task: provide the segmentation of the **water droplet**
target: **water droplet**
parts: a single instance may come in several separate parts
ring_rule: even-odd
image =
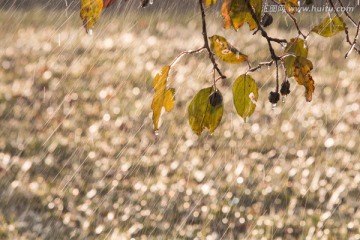
[[[87,32],[87,34],[91,36],[92,34],[93,36],[93,30],[91,29],[90,28]]]
[[[150,0],[149,3],[151,6],[153,4],[153,0]]]
[[[286,96],[284,96],[286,95],[282,96],[282,103],[285,103],[286,101]]]
[[[157,130],[154,131],[155,136],[159,136],[159,131]]]
[[[272,110],[276,110],[275,109],[277,105],[276,103],[274,104],[272,104]]]

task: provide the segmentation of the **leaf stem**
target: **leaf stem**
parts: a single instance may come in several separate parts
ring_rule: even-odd
[[[250,72],[254,72],[263,67],[264,66],[271,66],[274,62],[274,60],[270,60],[272,61],[265,62],[261,62],[255,67],[251,67],[249,64],[249,68],[246,73],[246,74]]]

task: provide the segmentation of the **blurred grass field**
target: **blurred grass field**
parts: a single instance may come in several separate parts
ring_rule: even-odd
[[[239,75],[245,72],[247,66],[220,64],[228,78],[219,87],[224,96],[225,112],[220,126],[213,135],[205,134],[199,137],[192,133],[186,118],[186,107],[197,90],[211,85],[211,65],[205,53],[184,57],[171,72],[170,85],[176,88],[176,106],[172,113],[163,114],[159,137],[154,136],[151,119],[152,77],[181,51],[200,47],[202,43],[200,20],[195,10],[189,14],[150,11],[124,11],[119,14],[110,11],[104,15],[94,30],[94,36],[86,36],[77,12],[37,9],[29,10],[0,10],[0,239],[360,239],[360,138],[359,133],[360,111],[360,57],[353,54],[345,61],[343,57],[348,47],[341,36],[329,40],[313,35],[309,39],[309,53],[314,65],[315,94],[311,103],[305,103],[304,88],[291,81],[291,95],[273,111],[267,99],[268,94],[275,86],[275,68],[264,69],[252,75],[260,87],[257,109],[247,124],[237,116],[232,103],[231,83]],[[258,35],[252,36],[245,27],[238,32],[221,29],[221,17],[209,12],[209,35],[216,34],[225,36],[254,63],[267,60],[268,52],[265,41]],[[269,29],[270,35],[288,38],[297,36],[290,23],[282,20]],[[299,20],[302,25],[309,25],[314,16],[306,15]]]

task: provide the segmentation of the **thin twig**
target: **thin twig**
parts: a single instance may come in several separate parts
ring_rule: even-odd
[[[286,10],[286,9],[285,7],[285,11],[287,15],[291,18],[298,32],[299,36],[301,35],[305,40],[307,36],[306,35],[301,32],[303,31],[301,31],[296,18],[290,13]],[[282,5],[280,3],[274,0],[271,1],[278,5]]]
[[[206,47],[201,47],[201,48],[194,50],[184,51],[182,52],[177,56],[176,57],[169,66],[171,67],[177,63],[184,55],[198,53],[206,49],[204,48]]]
[[[341,0],[337,0],[342,8],[343,10],[344,8],[344,12],[347,17],[354,26],[357,27],[358,25],[355,21],[346,10],[346,9],[343,4]]]
[[[263,67],[264,66],[271,66],[274,62],[274,60],[270,60],[272,61],[265,62],[261,62],[255,67],[251,67],[249,64],[249,68],[246,73],[250,72],[254,72]]]
[[[275,61],[276,67],[276,91],[278,94],[279,90],[279,70],[278,61]]]
[[[257,18],[256,14],[253,9],[250,3],[250,0],[246,0],[246,3],[252,17],[256,23],[258,28],[261,32],[261,35],[266,39],[268,43],[269,49],[271,56],[272,59],[276,61],[276,60],[280,60],[280,59],[276,54],[271,42],[274,40],[273,38],[269,37],[267,33],[260,24],[259,20]]]
[[[334,11],[338,18],[339,16],[340,22],[341,20],[344,26],[345,26],[345,30],[346,40],[349,44],[351,46],[348,52],[346,53],[345,58],[347,58],[349,54],[350,54],[352,50],[355,50],[359,55],[360,53],[360,49],[355,46],[359,33],[360,21],[359,24],[356,24],[357,28],[357,32],[355,37],[354,40],[355,41],[351,41],[348,29],[345,24],[345,23],[340,16],[339,12],[336,9],[334,4],[332,0],[328,0],[329,3],[334,10]],[[351,19],[350,20],[351,22]]]
[[[215,59],[214,54],[211,50],[209,45],[207,32],[206,23],[206,19],[205,12],[203,4],[203,0],[199,0],[200,10],[201,8],[202,24],[202,32],[204,40],[204,48],[206,48],[209,54],[209,57],[212,63],[214,68],[218,73],[221,77],[223,79],[227,78],[226,77],[221,71],[218,66]]]
[[[301,35],[305,40],[307,36],[306,35],[301,32],[303,31],[301,31],[296,18],[290,13],[286,10],[287,15],[291,18],[293,22],[297,29],[299,35]]]
[[[357,23],[357,28],[353,43],[352,45],[345,55],[345,58],[347,58],[351,53],[354,49],[360,54],[360,53],[359,49],[356,48],[356,44],[359,36],[360,30],[360,20],[358,24]]]

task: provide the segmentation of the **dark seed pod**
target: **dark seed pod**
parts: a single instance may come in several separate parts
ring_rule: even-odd
[[[290,82],[287,80],[282,83],[280,91],[281,95],[285,96],[289,94],[290,92]]]
[[[209,99],[210,104],[214,107],[218,106],[218,105],[222,104],[223,100],[222,93],[221,95],[220,91],[216,90],[214,92],[210,94]]]
[[[270,98],[268,98],[271,103],[273,104],[277,104],[277,103],[280,99],[280,94],[277,92],[270,92],[269,97]]]
[[[273,18],[270,14],[266,13],[265,13],[263,17],[262,16],[261,25],[264,27],[266,27],[272,24],[273,20]]]
[[[147,7],[149,5],[150,1],[151,0],[141,0],[141,5],[139,5],[143,8]]]

